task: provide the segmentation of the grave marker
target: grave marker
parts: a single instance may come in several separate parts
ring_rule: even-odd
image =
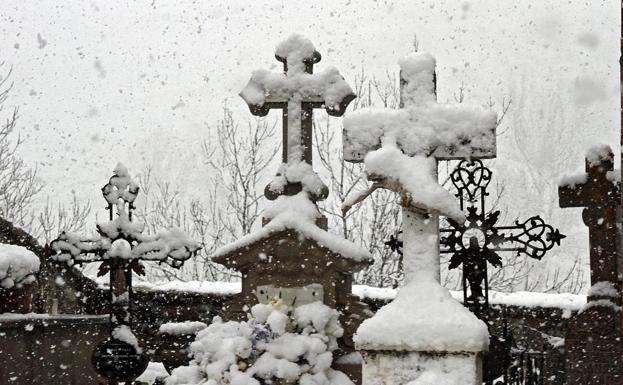
[[[599,146],[591,149],[585,160],[585,173],[564,179],[559,188],[559,207],[583,207],[582,218],[589,231],[591,282],[587,305],[569,322],[565,340],[566,367],[567,385],[617,385],[623,383],[623,324],[621,306],[622,275],[620,242],[618,226],[621,220],[620,205],[620,174],[614,172],[613,166],[614,156],[609,146]]]
[[[364,366],[364,385],[405,383],[417,379],[433,382],[458,381],[464,384],[480,384],[481,375],[480,353],[488,346],[488,334],[485,324],[464,308],[439,284],[439,214],[447,215],[460,222],[465,220],[456,202],[437,182],[437,159],[489,158],[495,156],[496,113],[481,108],[464,104],[452,105],[437,103],[435,89],[435,58],[424,53],[414,53],[401,60],[401,110],[359,110],[344,120],[344,155],[347,160],[356,162],[365,161],[368,179],[402,194],[405,284],[394,301],[379,310],[375,316],[365,321],[357,331],[356,342],[358,348],[366,351]]]
[[[149,360],[132,331],[131,306],[132,282],[132,271],[142,274],[141,260],[147,260],[164,263],[177,268],[198,251],[200,246],[178,230],[163,231],[155,235],[143,234],[144,226],[133,221],[134,201],[139,193],[139,187],[131,178],[127,170],[122,164],[117,164],[114,174],[102,189],[103,195],[108,204],[109,221],[96,224],[98,235],[89,237],[64,232],[49,245],[54,252],[53,258],[59,262],[64,262],[71,266],[101,261],[99,276],[109,272],[110,282],[110,324],[111,336],[99,344],[93,352],[93,363],[98,373],[109,380],[109,385],[133,380],[145,370]]]
[[[345,330],[344,336],[338,341],[340,349],[334,357],[333,367],[346,372],[355,383],[359,382],[361,366],[354,359],[340,365],[339,358],[354,352],[352,336],[362,320],[371,315],[368,309],[352,292],[352,273],[370,264],[371,255],[345,239],[327,232],[327,221],[317,208],[316,201],[326,198],[328,189],[313,170],[311,153],[312,123],[312,109],[324,106],[330,115],[341,116],[354,96],[350,87],[335,68],[331,67],[314,75],[312,66],[321,59],[310,40],[298,35],[293,35],[276,47],[276,58],[284,63],[284,73],[277,74],[262,70],[254,71],[250,82],[240,94],[249,106],[253,114],[265,115],[270,108],[282,108],[284,121],[283,142],[283,162],[277,175],[265,190],[265,195],[270,201],[263,213],[263,227],[218,250],[213,257],[214,261],[242,273],[242,292],[224,304],[224,318],[245,321],[250,307],[259,302],[265,303],[277,299],[291,307],[317,301],[340,311],[340,321]]]

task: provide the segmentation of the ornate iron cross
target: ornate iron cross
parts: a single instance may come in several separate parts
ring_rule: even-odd
[[[451,227],[439,229],[441,234],[440,245],[442,254],[451,254],[449,269],[454,269],[462,265],[463,271],[463,280],[464,304],[479,315],[488,305],[488,275],[487,262],[496,267],[502,267],[502,259],[498,252],[514,252],[518,256],[523,255],[540,260],[544,255],[566,237],[547,223],[539,215],[531,217],[524,221],[517,220],[513,225],[498,225],[500,211],[487,212],[486,205],[487,188],[491,180],[492,171],[479,160],[462,160],[449,176],[457,191],[456,195],[459,199],[462,210],[466,211],[466,222],[462,225],[448,218],[447,220]],[[402,241],[392,236],[386,244],[395,251],[402,253]]]
[[[321,60],[321,56],[310,41],[299,35],[292,35],[278,46],[275,52],[276,59],[283,63],[283,73],[274,73],[264,70],[258,70],[254,72],[249,82],[240,94],[248,105],[252,114],[258,116],[266,116],[271,109],[281,109],[283,116],[283,128],[282,163],[291,165],[301,161],[312,164],[312,146],[313,108],[324,108],[330,116],[341,116],[355,96],[350,87],[345,81],[336,68],[330,67],[317,74],[313,74],[313,66]],[[294,195],[301,190],[300,183],[287,183],[282,192],[288,195]],[[310,197],[315,201],[325,199],[328,195],[328,188],[318,193],[311,193]],[[279,194],[268,188],[264,192],[268,199],[276,199]]]
[[[492,171],[479,160],[462,160],[453,171],[450,176],[462,209],[467,211],[465,224],[461,225],[449,218],[447,220],[451,227],[440,230],[442,237],[440,242],[442,246],[441,253],[451,254],[449,269],[453,269],[463,265],[463,282],[464,304],[472,309],[488,305],[488,281],[487,262],[496,267],[502,267],[502,260],[498,252],[515,252],[517,256],[523,255],[540,260],[547,251],[558,245],[565,236],[548,224],[538,215],[523,221],[516,220],[514,224],[509,226],[497,225],[500,211],[486,212],[485,197],[489,195],[487,188],[491,180]]]
[[[64,262],[69,265],[101,262],[98,276],[110,272],[110,324],[111,336],[97,346],[94,351],[93,362],[98,373],[109,379],[109,384],[115,384],[119,381],[132,381],[144,371],[149,361],[131,330],[132,323],[131,316],[132,270],[138,274],[145,274],[140,260],[148,260],[167,264],[177,269],[201,248],[198,244],[179,231],[164,231],[154,235],[143,235],[144,225],[134,222],[132,218],[134,203],[140,188],[131,178],[126,168],[118,163],[110,180],[102,189],[103,195],[108,204],[109,221],[97,223],[97,236],[84,236],[64,232],[49,245],[56,254],[52,257],[59,262]]]

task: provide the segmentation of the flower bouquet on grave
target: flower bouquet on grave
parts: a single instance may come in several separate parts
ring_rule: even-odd
[[[190,346],[191,362],[187,365],[174,369],[171,376],[165,381],[167,385],[195,384],[216,385],[242,384],[247,385],[281,385],[290,384],[313,385],[353,385],[345,374],[331,368],[333,361],[333,352],[338,348],[337,339],[342,336],[343,330],[338,321],[339,312],[319,302],[291,308],[276,300],[266,304],[258,304],[252,307],[247,321],[237,322],[232,321],[224,322],[217,316],[211,325],[199,332],[196,339]]]

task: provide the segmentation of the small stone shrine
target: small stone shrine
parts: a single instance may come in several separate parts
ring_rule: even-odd
[[[435,59],[429,54],[415,52],[400,60],[401,108],[397,110],[387,109],[360,109],[344,119],[344,156],[347,161],[364,162],[368,180],[375,183],[362,196],[379,187],[387,188],[401,194],[402,200],[405,283],[394,301],[383,307],[371,318],[362,323],[355,337],[356,347],[364,351],[363,385],[430,384],[445,383],[449,384],[474,385],[482,383],[482,352],[488,348],[489,336],[486,325],[451,296],[440,284],[439,227],[439,215],[445,215],[460,223],[465,222],[465,217],[454,197],[437,183],[437,159],[494,158],[496,149],[495,142],[496,114],[491,110],[466,104],[442,104],[437,102],[436,93]]]
[[[214,257],[216,262],[242,272],[242,291],[225,304],[223,317],[235,320],[246,319],[250,306],[277,299],[291,307],[319,301],[341,312],[340,321],[346,332],[340,341],[339,357],[334,357],[334,367],[347,373],[356,383],[360,374],[360,360],[353,359],[354,350],[352,336],[362,320],[370,315],[366,307],[352,292],[352,273],[361,269],[371,262],[370,254],[344,239],[327,231],[327,220],[319,211],[315,202],[326,198],[328,189],[312,169],[312,109],[323,107],[330,115],[341,116],[354,96],[350,87],[334,66],[313,74],[313,65],[322,58],[309,40],[298,35],[292,35],[276,47],[275,57],[284,64],[284,73],[272,73],[262,70],[255,71],[248,85],[240,94],[255,115],[265,116],[270,108],[281,108],[283,112],[283,162],[277,175],[265,189],[265,195],[270,201],[264,211],[262,228],[217,251]],[[349,359],[339,359],[347,354]]]
[[[620,207],[620,174],[613,169],[614,156],[609,146],[601,146],[590,149],[585,161],[586,172],[576,176],[564,178],[559,188],[559,207],[583,207],[582,216],[585,225],[589,228],[591,283],[587,305],[569,322],[566,334],[565,345],[567,385],[619,385],[623,383],[623,324],[621,306],[622,275],[620,241],[617,226],[621,222]]]

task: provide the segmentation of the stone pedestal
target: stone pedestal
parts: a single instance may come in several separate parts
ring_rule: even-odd
[[[377,351],[364,351],[363,384],[368,385],[434,385],[457,384],[465,385],[472,384],[482,384],[482,362],[480,353],[435,353],[413,352]]]

